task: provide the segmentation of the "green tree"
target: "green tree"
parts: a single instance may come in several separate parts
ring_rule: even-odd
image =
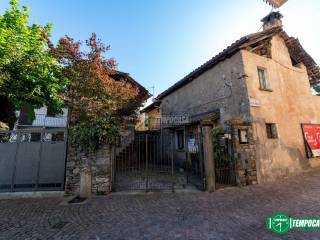
[[[320,85],[315,86],[314,88],[317,93],[317,95],[319,95],[320,97]]]
[[[109,59],[104,57],[105,53],[109,50],[109,46],[105,46],[96,36],[96,34],[92,34],[91,38],[86,41],[86,51],[82,50],[82,44],[68,37],[61,38],[57,47],[52,49],[53,55],[58,59],[60,64],[64,66],[63,71],[64,77],[70,79],[70,86],[67,95],[67,100],[70,112],[70,121],[69,125],[71,142],[87,152],[95,151],[101,144],[114,144],[118,137],[119,131],[123,124],[124,117],[133,115],[145,99],[144,97],[139,97],[139,89],[133,85],[124,80],[115,80],[112,76],[116,71],[116,64],[114,59]]]
[[[29,25],[29,9],[25,7],[20,8],[19,4],[17,0],[11,0],[9,9],[2,15],[0,15],[0,90],[1,108],[14,108],[10,112],[14,114],[14,110],[19,110],[22,108],[29,109],[33,109],[41,107],[45,105],[54,112],[59,113],[64,103],[61,96],[67,85],[67,80],[61,74],[62,68],[51,54],[50,50],[47,46],[49,41],[52,25],[49,24],[43,27],[37,24]],[[15,120],[15,116],[4,116],[0,115],[0,120],[11,126]]]
[[[73,146],[83,150],[85,154],[94,153],[101,145],[108,144],[115,144],[125,120],[125,116],[133,115],[148,95],[147,93],[141,93],[139,89],[126,78],[115,79],[113,74],[120,73],[115,70],[116,66],[114,59],[110,59],[105,57],[109,47],[104,45],[93,33],[91,38],[87,40],[85,46],[69,37],[65,37],[61,38],[56,48],[52,47],[52,53],[63,67],[63,75],[70,80],[70,85],[66,97],[67,102],[69,109],[69,139]],[[89,156],[83,160],[79,159],[81,166],[80,177],[92,178],[92,167]],[[86,181],[80,181],[80,197],[89,197],[92,190],[92,184]],[[102,193],[105,191],[98,190]]]

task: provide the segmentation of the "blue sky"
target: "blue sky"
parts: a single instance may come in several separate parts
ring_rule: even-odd
[[[25,0],[20,0],[21,4],[31,7],[31,22],[43,24],[52,22],[54,26],[52,36],[54,42],[66,34],[78,40],[85,40],[95,31],[104,42],[111,45],[111,50],[107,56],[115,57],[119,65],[119,70],[127,72],[147,88],[154,86],[156,95],[167,88],[197,67],[214,56],[240,37],[257,31],[261,26],[260,19],[269,13],[272,8],[260,0],[144,0]],[[308,52],[320,63],[320,35],[318,31],[320,20],[320,0],[303,1],[299,0],[290,0],[280,10],[284,16],[284,28],[291,36],[298,37]],[[1,14],[8,6],[9,0],[1,0],[0,7]]]

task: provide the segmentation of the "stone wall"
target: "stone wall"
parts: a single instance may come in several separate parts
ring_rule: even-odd
[[[112,167],[112,146],[106,145],[101,147],[96,153],[86,154],[82,151],[72,146],[68,146],[68,152],[66,170],[66,183],[65,190],[67,194],[79,194],[80,190],[80,184],[81,172],[91,168],[92,193],[100,195],[109,193],[111,191]]]
[[[235,160],[236,164],[236,168],[237,184],[243,186],[257,184],[257,176],[255,144],[253,134],[252,126],[248,125],[237,125],[232,127],[233,133],[234,155]],[[247,132],[248,143],[244,144],[240,143],[239,134],[239,130],[246,130]]]

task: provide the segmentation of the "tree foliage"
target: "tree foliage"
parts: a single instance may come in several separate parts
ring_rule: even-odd
[[[67,84],[67,80],[60,75],[62,68],[50,53],[47,47],[47,43],[50,37],[51,25],[49,24],[43,27],[37,24],[29,25],[29,9],[25,7],[20,8],[17,0],[10,0],[11,7],[2,15],[0,15],[0,95],[9,105],[13,105],[14,110],[19,110],[24,106],[28,105],[30,109],[38,108],[46,105],[54,112],[59,113],[64,103],[61,95]]]
[[[14,110],[39,108],[45,105],[53,112],[59,112],[66,102],[70,110],[70,138],[73,143],[86,150],[93,151],[102,143],[115,143],[124,117],[133,114],[141,104],[144,99],[139,98],[139,91],[132,82],[113,78],[114,74],[117,74],[115,59],[104,58],[104,54],[109,50],[109,46],[104,45],[94,34],[85,43],[85,51],[81,49],[84,44],[66,36],[61,38],[56,48],[50,41],[51,24],[42,27],[37,24],[29,25],[29,9],[25,7],[20,8],[17,0],[10,0],[11,7],[0,18],[0,98],[1,108],[6,110],[6,114],[0,114],[0,121],[7,122],[11,126],[15,121]]]
[[[105,46],[96,36],[96,34],[92,34],[91,38],[85,42],[86,51],[81,49],[83,44],[68,37],[61,38],[57,47],[52,49],[52,53],[63,67],[63,73],[64,77],[70,79],[70,86],[67,97],[71,116],[70,121],[70,138],[73,143],[85,150],[94,151],[100,144],[107,143],[113,144],[117,138],[123,118],[122,110],[127,109],[131,102],[136,101],[138,93],[138,89],[126,81],[117,81],[111,77],[115,72],[116,64],[115,60],[111,58],[105,58],[104,54],[109,50],[109,46]],[[131,114],[137,109],[131,107]],[[126,115],[130,114],[126,110]]]
[[[5,123],[1,122],[0,123],[0,130],[9,130],[9,125],[8,127]],[[1,140],[1,135],[0,138]]]
[[[314,87],[314,88],[318,96],[320,96],[320,84]]]

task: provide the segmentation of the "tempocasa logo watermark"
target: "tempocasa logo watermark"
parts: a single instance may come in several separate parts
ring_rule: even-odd
[[[299,230],[308,229],[320,229],[320,218],[291,218],[286,215],[282,213],[278,213],[274,215],[273,216],[266,219],[266,227],[273,232],[279,234],[284,234],[293,229],[301,229]]]

